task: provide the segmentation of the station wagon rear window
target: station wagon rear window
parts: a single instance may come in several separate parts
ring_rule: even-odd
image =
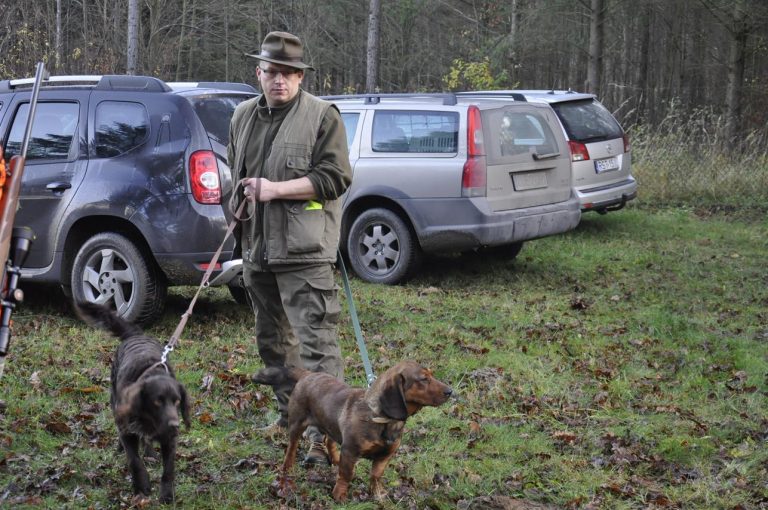
[[[374,152],[417,153],[456,153],[458,145],[458,134],[459,114],[454,112],[412,111],[376,111],[374,116],[372,138],[372,148]]]
[[[489,161],[492,163],[517,159],[529,161],[537,156],[558,154],[557,142],[552,131],[544,118],[537,113],[531,112],[514,111],[517,109],[495,109],[484,112],[483,123],[489,133],[484,137]]]
[[[622,128],[608,110],[596,100],[589,100],[558,102],[551,105],[560,119],[570,140],[577,141],[583,143],[589,143],[621,138],[623,134]]]

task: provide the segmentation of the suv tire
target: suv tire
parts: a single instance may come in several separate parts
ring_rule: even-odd
[[[362,279],[371,283],[394,284],[404,281],[417,270],[421,262],[421,251],[409,226],[393,211],[382,208],[373,208],[365,211],[357,217],[352,225],[347,241],[347,255],[354,271]]]
[[[109,305],[125,320],[140,324],[146,324],[156,319],[163,311],[167,290],[162,276],[147,259],[138,247],[125,236],[111,232],[95,234],[83,244],[75,256],[71,276],[71,291],[75,303],[85,301]]]

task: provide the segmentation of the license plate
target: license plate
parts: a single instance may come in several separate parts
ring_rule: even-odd
[[[512,174],[513,184],[516,191],[544,188],[547,186],[547,177],[545,172],[525,172],[523,173],[516,173]]]
[[[615,157],[610,157],[612,158],[598,159],[594,161],[595,169],[597,173],[600,173],[613,170],[617,170],[619,167],[618,159]]]

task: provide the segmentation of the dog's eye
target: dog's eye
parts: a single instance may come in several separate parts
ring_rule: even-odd
[[[159,400],[154,400],[153,403],[156,407],[162,407],[162,402]]]

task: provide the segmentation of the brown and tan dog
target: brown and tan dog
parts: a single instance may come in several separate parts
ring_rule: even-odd
[[[338,465],[338,474],[332,495],[337,502],[346,500],[348,489],[357,462],[360,457],[372,460],[370,484],[371,493],[378,502],[387,496],[380,480],[386,465],[399,447],[406,419],[425,406],[437,406],[446,402],[452,394],[452,388],[434,378],[431,371],[412,361],[402,361],[382,374],[368,390],[351,387],[330,375],[297,368],[266,367],[253,376],[254,382],[293,390],[288,405],[288,427],[289,441],[278,482],[281,497],[289,496],[294,487],[288,475],[295,461],[298,445],[303,432],[309,426],[317,426],[326,436],[326,442],[331,462]],[[336,447],[336,442],[340,445],[340,453]]]
[[[151,451],[151,440],[160,443],[163,467],[158,501],[169,504],[174,500],[175,458],[177,440],[180,423],[179,411],[188,429],[190,425],[188,396],[184,386],[176,380],[170,363],[160,363],[163,347],[157,340],[143,334],[138,327],[122,319],[107,307],[85,302],[77,304],[77,311],[81,318],[93,326],[108,330],[121,339],[112,364],[110,402],[119,435],[120,443],[126,454],[133,484],[134,502],[139,503],[150,496],[150,485],[148,473],[141,456],[142,445],[146,451]]]

